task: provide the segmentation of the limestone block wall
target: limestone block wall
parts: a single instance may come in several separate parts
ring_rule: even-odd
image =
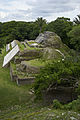
[[[43,94],[43,101],[48,104],[52,103],[54,99],[58,99],[61,103],[66,103],[70,102],[75,99],[77,98],[77,96],[75,92],[74,93],[74,88],[72,87],[62,87],[64,86],[60,87],[54,88],[53,89],[49,91],[45,91],[41,94]]]
[[[34,83],[35,77],[29,77],[25,78],[18,78],[17,81],[17,85],[21,85],[30,84]]]
[[[11,81],[16,81],[18,79],[16,74],[14,74],[14,71],[12,67],[11,66],[10,64],[10,71]]]

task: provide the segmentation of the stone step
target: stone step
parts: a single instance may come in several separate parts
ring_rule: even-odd
[[[17,81],[17,85],[22,85],[29,84],[33,84],[35,79],[35,77],[28,77],[26,78],[18,78]]]
[[[36,57],[34,56],[32,57],[15,57],[14,59],[14,63],[18,64],[22,62],[20,61],[27,61],[32,60],[40,57]]]
[[[42,55],[40,54],[42,51],[42,49],[38,50],[33,49],[35,50],[25,50],[19,53],[19,57],[40,57]]]
[[[15,72],[15,70],[10,63],[10,71],[11,81],[13,81],[17,82],[17,85],[19,85],[32,84],[34,82],[35,78],[36,77],[32,77],[35,76],[33,74],[29,74],[26,72],[19,72],[16,70]]]

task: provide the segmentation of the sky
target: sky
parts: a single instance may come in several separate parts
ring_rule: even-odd
[[[54,20],[58,17],[67,17],[71,19],[72,20],[80,14],[80,0],[0,0],[0,22],[5,22],[14,20],[17,21],[35,21],[38,17],[42,17],[48,21],[49,22]]]

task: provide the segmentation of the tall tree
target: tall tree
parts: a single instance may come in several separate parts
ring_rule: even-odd
[[[77,15],[77,18],[76,16],[73,22],[78,25],[79,23],[80,25],[80,15]]]
[[[41,16],[40,18],[38,17],[36,21],[37,25],[38,24],[40,31],[41,34],[42,30],[43,27],[46,23],[46,19],[43,19]]]
[[[68,35],[70,38],[70,44],[73,46],[71,47],[78,51],[80,52],[80,25],[76,26],[74,26],[72,30],[68,33]]]

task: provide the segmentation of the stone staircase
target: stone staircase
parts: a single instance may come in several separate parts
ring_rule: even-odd
[[[10,62],[10,73],[11,79],[12,81],[16,81],[17,83],[17,85],[32,84],[33,83],[35,79],[35,75],[39,73],[39,71],[42,66],[37,66],[28,64],[29,61],[31,60],[35,60],[41,57],[41,55],[42,49],[37,48],[39,49],[38,50],[34,48],[35,49],[29,50],[27,50],[27,49],[23,51],[20,51],[18,55],[14,57],[14,60]]]

